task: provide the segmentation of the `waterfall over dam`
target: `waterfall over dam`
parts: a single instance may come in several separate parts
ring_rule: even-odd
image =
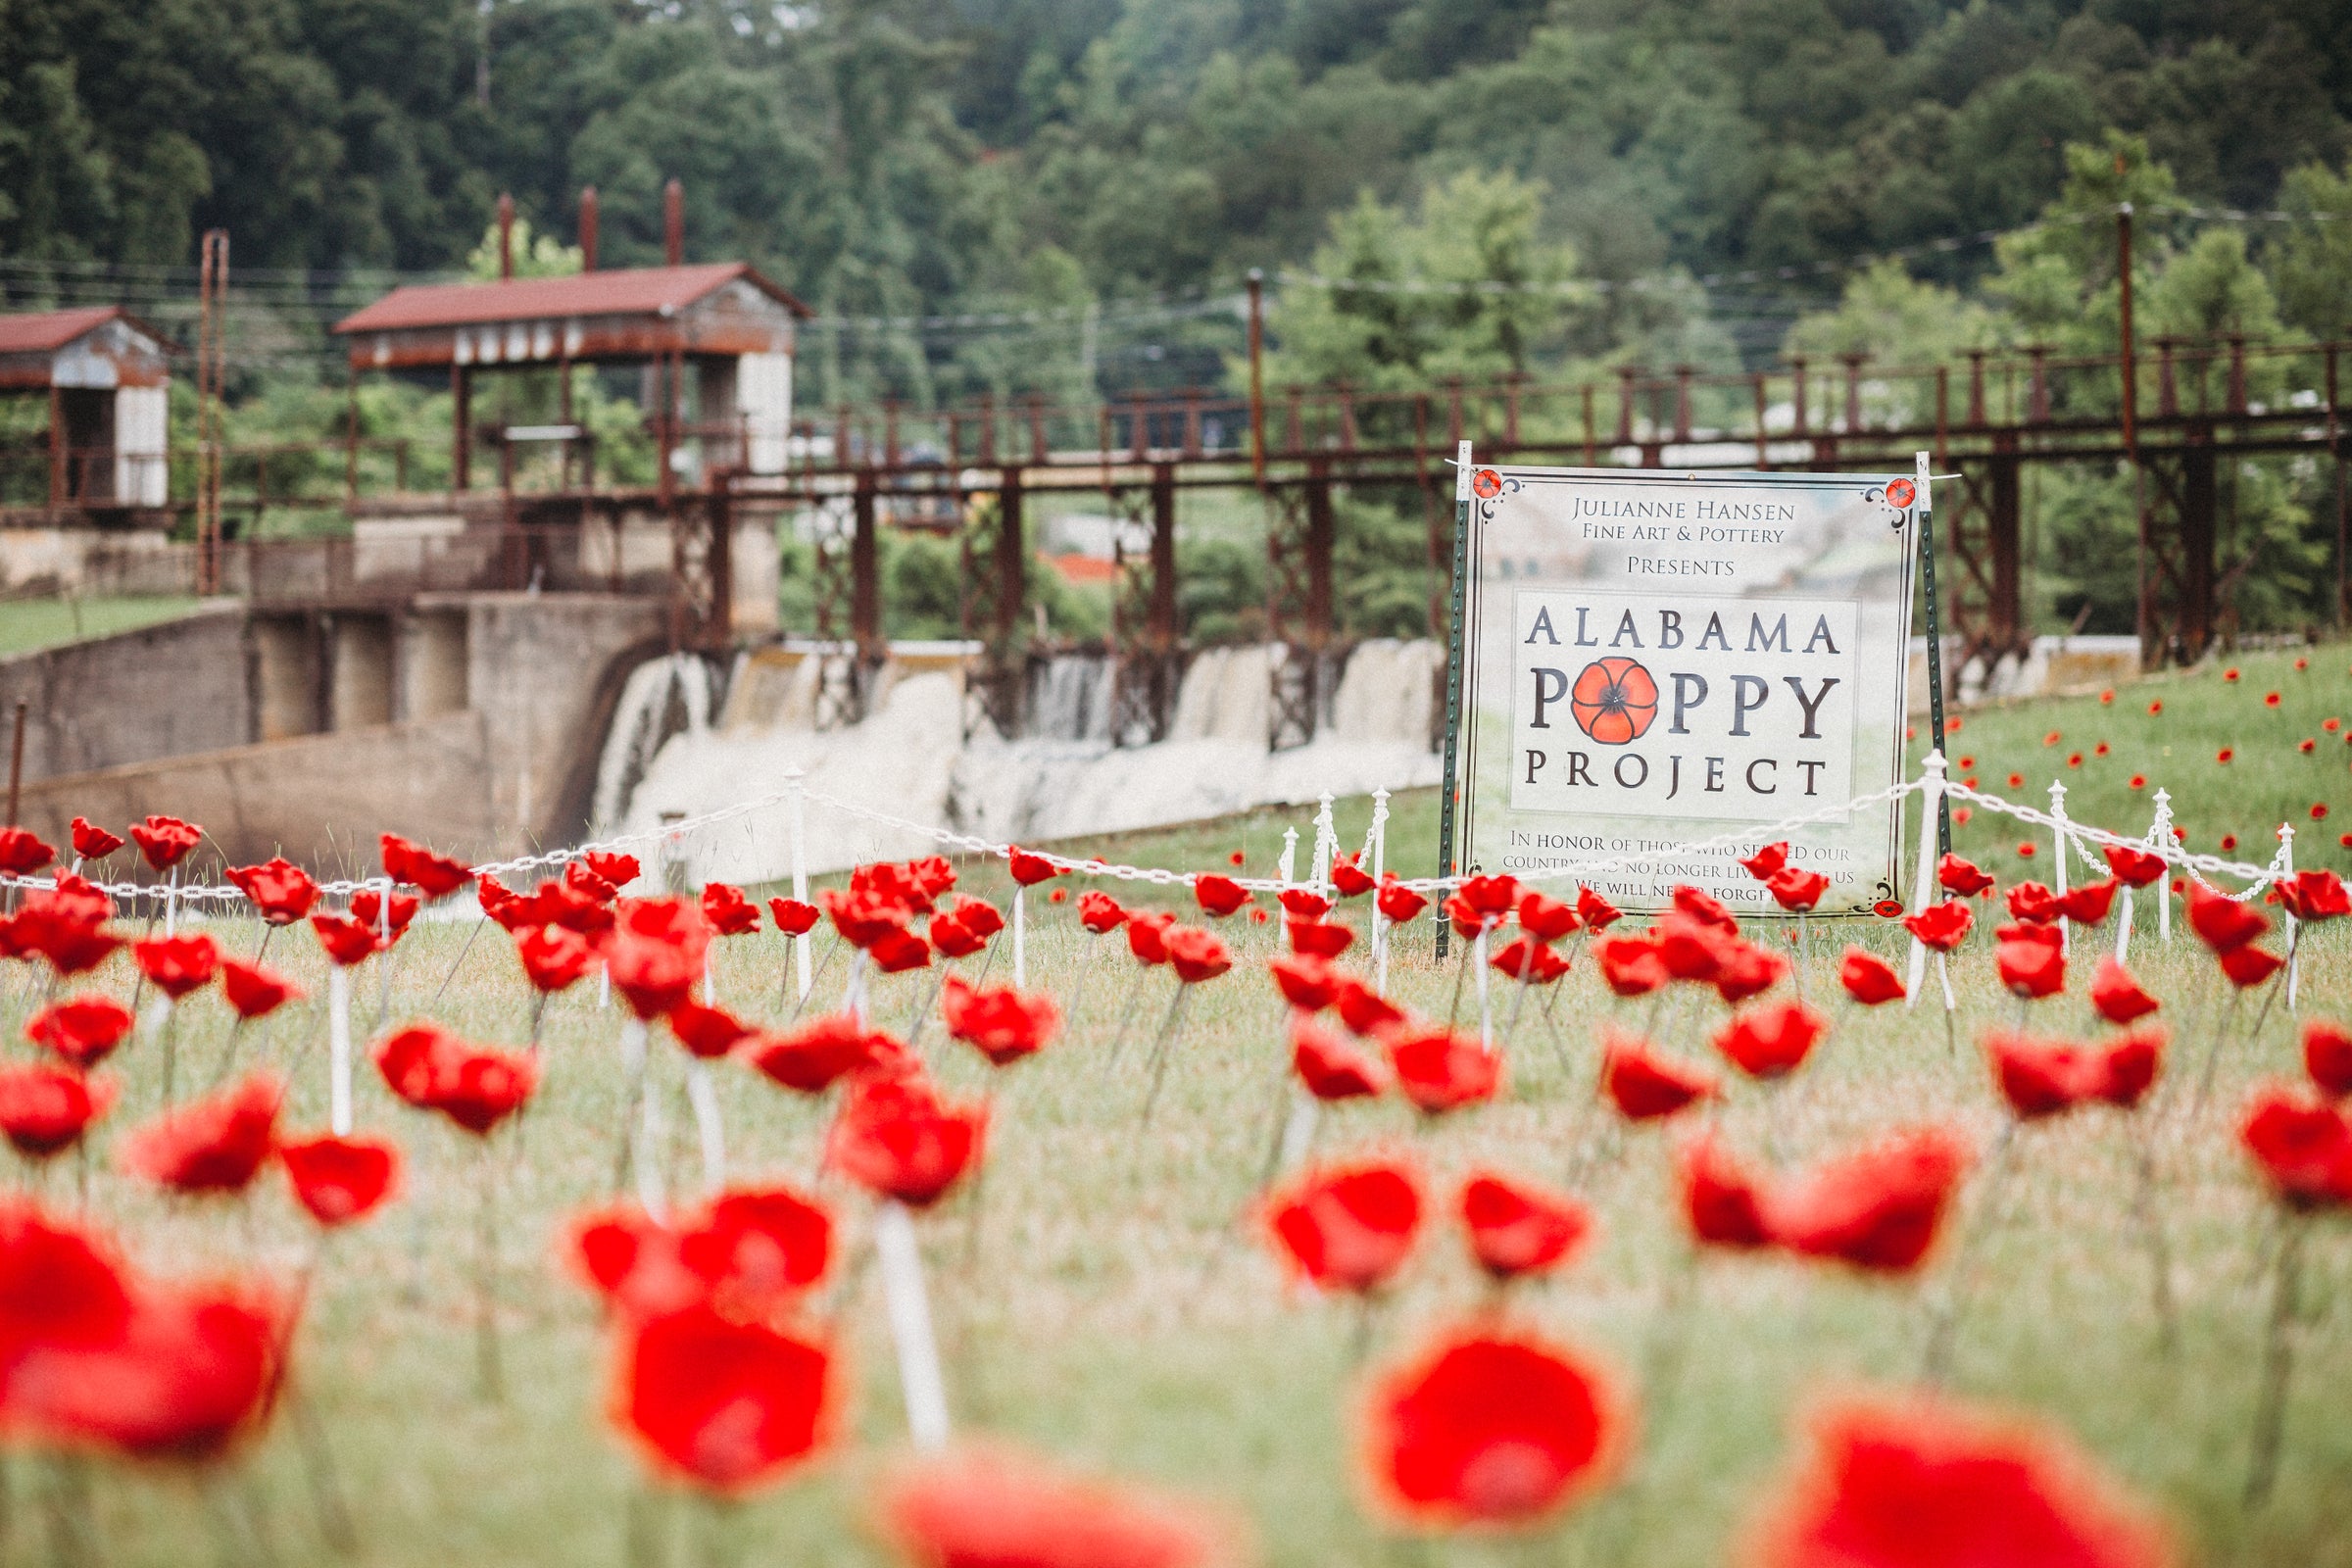
[[[1368,640],[1348,653],[1311,743],[1271,753],[1268,646],[1203,649],[1184,670],[1166,740],[1125,748],[1112,745],[1113,668],[1104,655],[1057,655],[1033,671],[1025,734],[1005,741],[985,726],[967,743],[961,652],[902,645],[877,678],[862,722],[826,731],[815,728],[819,660],[780,650],[739,657],[714,713],[709,672],[686,655],[650,662],[631,673],[599,760],[595,833],[656,831],[665,818],[700,814],[780,790],[789,767],[805,768],[810,789],[890,815],[1004,841],[1045,842],[1187,821],[1266,805],[1310,803],[1317,797],[1436,785],[1442,768],[1429,741],[1432,691],[1445,660],[1435,641]],[[790,873],[790,823],[779,806],[705,831],[684,848],[687,877],[751,883]],[[841,869],[864,859],[927,853],[930,839],[812,807],[807,814],[810,870]]]

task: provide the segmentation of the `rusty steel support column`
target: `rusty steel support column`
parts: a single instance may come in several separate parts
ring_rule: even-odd
[[[1026,555],[1023,518],[1023,471],[1017,467],[1004,468],[999,496],[998,536],[994,544],[995,595],[994,636],[1006,651],[1020,633],[1025,603],[1025,570]]]
[[[851,545],[852,590],[851,631],[859,665],[879,665],[886,654],[879,585],[876,522],[876,475],[870,468],[859,471],[854,496],[854,529]]]
[[[53,381],[49,389],[48,434],[49,446],[49,505],[52,510],[63,509],[68,493],[68,456],[69,434],[64,414],[62,389]]]
[[[1306,592],[1303,618],[1304,640],[1318,663],[1331,643],[1333,626],[1333,563],[1336,527],[1328,464],[1314,466],[1305,488],[1305,529],[1302,541],[1306,559]]]
[[[453,421],[452,430],[452,490],[463,493],[469,487],[470,460],[470,374],[467,367],[452,364]]]
[[[1175,466],[1164,463],[1153,466],[1151,492],[1152,531],[1150,550],[1152,584],[1147,622],[1148,645],[1154,657],[1164,659],[1176,653],[1181,634],[1177,581]]]

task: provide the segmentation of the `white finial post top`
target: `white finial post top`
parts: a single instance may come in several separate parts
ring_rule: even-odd
[[[1922,763],[1923,768],[1941,776],[1948,764],[1940,746],[1934,746]]]
[[[2062,781],[2053,779],[2049,787],[2049,796],[2054,809],[2062,809],[2067,789]]]
[[[2282,844],[2290,844],[2295,836],[2295,830],[2291,824],[2282,822],[2277,831],[2277,836]]]

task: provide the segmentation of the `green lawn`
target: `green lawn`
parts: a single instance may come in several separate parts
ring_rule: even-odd
[[[184,615],[201,602],[191,596],[16,600],[0,604],[0,658],[82,640],[107,636]]]
[[[1572,1188],[1603,1216],[1597,1245],[1506,1309],[1615,1367],[1642,1408],[1638,1479],[1594,1499],[1540,1544],[1446,1543],[1424,1554],[1386,1541],[1358,1504],[1348,1416],[1363,1377],[1350,1304],[1301,1298],[1242,1225],[1267,1147],[1285,1058],[1280,1003],[1261,971],[1274,927],[1228,923],[1244,959],[1192,1005],[1156,1120],[1141,1130],[1143,1040],[1168,1006],[1165,970],[1137,986],[1122,948],[1081,936],[1070,905],[1033,908],[1030,975],[1075,1008],[1064,1041],[996,1083],[1001,1095],[978,1249],[971,1193],[921,1220],[956,1423],[1215,1498],[1247,1517],[1268,1564],[1718,1564],[1788,1451],[1791,1417],[1824,1391],[1915,1379],[1934,1301],[1955,1282],[1949,1245],[1920,1285],[1887,1285],[1788,1260],[1702,1259],[1687,1309],[1668,1308],[1689,1264],[1667,1172],[1682,1128],[1622,1130],[1592,1106],[1593,1038],[1603,1020],[1647,1023],[1647,1005],[1612,1004],[1581,958],[1558,1001],[1558,1043],[1531,1009],[1511,1042],[1508,1098],[1424,1129],[1394,1100],[1328,1119],[1317,1152],[1411,1147],[1444,1202],[1474,1164]],[[2143,911],[2132,957],[2182,1043],[2139,1127],[2105,1109],[2025,1132],[1995,1208],[1972,1182],[1955,1392],[2054,1420],[2167,1515],[2196,1558],[2256,1564],[2351,1564],[2352,1427],[2338,1413],[2352,1364],[2352,1237],[2328,1222],[2309,1249],[2298,1360],[2279,1493],[2259,1517],[2238,1510],[2267,1295],[2272,1209],[2233,1145],[2233,1108],[2252,1080],[2293,1068],[2293,1021],[2276,1007],[2259,1039],[2231,1043],[2212,1108],[2192,1116],[2180,1081],[2201,1065],[2216,1018],[2206,962],[2183,933],[2166,949]],[[325,1252],[297,1371],[329,1433],[369,1564],[617,1563],[644,1484],[600,1415],[607,1349],[596,1303],[551,1260],[564,1215],[609,1199],[621,1093],[617,1011],[599,1010],[592,981],[549,1009],[546,1087],[520,1137],[499,1140],[508,1399],[475,1400],[468,1310],[477,1150],[362,1079],[360,1126],[399,1137],[411,1158],[407,1197]],[[1837,1028],[1811,1064],[1778,1096],[1735,1084],[1713,1120],[1738,1151],[1793,1168],[1900,1125],[1942,1119],[1988,1149],[2002,1122],[1970,1038],[2016,1016],[1980,947],[1958,963],[1963,1051],[1951,1056],[1936,1014],[1832,1006]],[[1979,771],[2058,760],[2105,715],[2117,754],[2174,746],[2177,793],[2244,803],[2243,831],[2308,794],[2289,730],[2316,725],[2344,662],[2330,652],[2281,719],[2260,707],[2285,662],[2249,661],[2239,689],[2204,675],[1965,720]],[[852,1263],[811,1306],[834,1325],[857,1372],[845,1439],[827,1461],[735,1511],[655,1503],[686,1561],[860,1564],[882,1560],[864,1522],[866,1490],[905,1437],[876,1270]],[[208,1494],[164,1472],[102,1471],[96,1488],[107,1562],[177,1565],[211,1548],[212,1519],[250,1488],[282,1562],[321,1559],[297,1444],[281,1428]],[[89,1206],[159,1271],[299,1270],[310,1235],[274,1180],[243,1208],[164,1202],[99,1167]],[[520,1042],[528,1022],[518,966],[493,927],[433,1004],[469,927],[419,924],[392,959],[389,1018],[431,1014],[483,1041]],[[1370,1362],[1389,1361],[1490,1299],[1443,1210],[1374,1325]],[[731,1159],[744,1177],[809,1179],[822,1112],[737,1069],[721,1078]],[[1101,843],[1103,855],[1199,867],[1242,850],[1252,873],[1270,868],[1292,810]],[[2132,1215],[2134,1132],[2152,1135],[2184,1337],[2176,1363],[2157,1355],[2146,1256]],[[308,1002],[244,1050],[294,1070],[293,1124],[324,1124],[324,1004]],[[765,934],[719,944],[720,1000],[776,1018],[785,945]],[[2352,1005],[2352,935],[2324,929],[2304,945],[2305,1014]],[[674,1193],[699,1180],[679,1054],[658,1042]],[[181,1080],[209,1078],[227,1041],[224,1006],[208,992],[184,1009]],[[1398,941],[1392,991],[1441,1015],[1456,984],[1419,939]],[[1816,932],[1806,994],[1822,1002],[1838,945],[1854,938],[1899,960],[1898,929],[1877,922]],[[1725,1010],[1710,995],[1668,1004],[1657,1037],[1692,1059]],[[143,1040],[116,1062],[127,1083],[117,1131],[156,1106],[158,1047]],[[1391,863],[1424,870],[1433,797],[1401,800]],[[954,1092],[982,1093],[988,1069],[931,1029],[924,1053]],[[876,982],[875,1018],[904,1028],[930,991],[922,974]],[[2075,995],[2039,1005],[2043,1030],[2084,1030],[2081,984],[2101,939],[2080,939]],[[322,999],[322,965],[308,936],[278,935],[270,952]],[[34,1533],[46,1465],[17,1460],[10,1516]],[[2082,816],[2145,802],[2085,761]],[[865,1200],[826,1182],[854,1260],[864,1244]],[[39,999],[20,965],[0,983],[7,1037]],[[2216,730],[2259,765],[2210,774]],[[2182,812],[2200,849],[2227,822],[2204,806]],[[259,926],[219,921],[225,947],[251,953]],[[1680,1375],[1643,1389],[1642,1371],[1679,1347]],[[74,1201],[71,1161],[44,1178],[51,1201]],[[1976,849],[2015,840],[1978,819],[1961,830]],[[1361,842],[1364,804],[1342,810],[1343,842]],[[362,970],[359,1024],[369,1023],[379,982]],[[2139,726],[2149,691],[2164,694],[2166,723]],[[1128,1045],[1114,1069],[1108,1043],[1131,1008]],[[840,996],[839,959],[818,980],[821,1002]],[[128,994],[122,959],[99,983]]]

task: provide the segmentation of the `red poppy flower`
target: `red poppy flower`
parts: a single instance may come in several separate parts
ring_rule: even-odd
[[[1175,923],[1175,915],[1164,911],[1132,911],[1126,923],[1127,942],[1132,956],[1147,967],[1159,965],[1169,961],[1164,936]]]
[[[88,995],[55,1003],[35,1013],[24,1025],[24,1037],[34,1044],[46,1048],[77,1069],[86,1070],[95,1066],[120,1046],[134,1025],[132,1013],[112,999],[101,995]]]
[[[1943,890],[1957,897],[1973,896],[1992,888],[1994,880],[1991,875],[1956,854],[1945,854],[1937,863],[1937,881]]]
[[[76,815],[70,824],[72,842],[75,857],[85,860],[103,859],[123,846],[125,841],[121,837]]]
[[[1766,885],[1771,895],[1783,908],[1792,911],[1808,911],[1814,908],[1830,886],[1830,880],[1825,875],[1791,866],[1775,875]]]
[[[312,915],[310,921],[329,958],[338,966],[347,967],[355,965],[379,950],[378,934],[375,927],[349,914],[324,912]]]
[[[2247,945],[2221,953],[2218,956],[2218,964],[2233,986],[2241,990],[2249,989],[2268,981],[2283,964],[2284,959],[2257,946]]]
[[[2238,842],[2234,834],[2225,833],[2221,838],[2219,845],[2220,849],[2226,853],[2235,850]]]
[[[1712,1037],[1715,1047],[1748,1076],[1765,1079],[1781,1077],[1798,1067],[1827,1031],[1828,1021],[1799,1001],[1788,1001],[1739,1013]]]
[[[1517,907],[1519,926],[1526,935],[1544,943],[1554,942],[1578,929],[1583,922],[1572,905],[1531,890],[1522,897]]]
[[[2319,1089],[2332,1099],[2341,1099],[2352,1094],[2352,1033],[2331,1020],[2315,1018],[2305,1024],[2302,1036],[2304,1062],[2308,1076]]]
[[[1653,925],[1653,939],[1659,958],[1671,978],[1701,984],[1712,984],[1735,937],[1721,927],[1692,918],[1678,910],[1670,910]]]
[[[1606,937],[1594,943],[1592,952],[1604,982],[1612,993],[1620,998],[1645,995],[1667,984],[1670,978],[1653,940],[1641,936]]]
[[[1839,969],[1840,984],[1854,1000],[1865,1005],[1874,1006],[1904,998],[1907,994],[1903,981],[1894,968],[1885,960],[1857,946],[1847,946]]]
[[[1420,1177],[1414,1167],[1398,1161],[1376,1160],[1312,1168],[1267,1200],[1265,1222],[1274,1245],[1295,1274],[1324,1291],[1372,1292],[1387,1283],[1408,1257],[1417,1239],[1423,1204]]]
[[[0,1200],[0,1352],[13,1366],[24,1351],[39,1348],[99,1348],[119,1342],[129,1318],[131,1277],[110,1244],[100,1235],[54,1222],[28,1200]],[[12,1415],[19,1403],[12,1384],[9,1402]]]
[[[400,1152],[389,1140],[361,1136],[321,1136],[279,1144],[278,1154],[296,1199],[320,1226],[335,1228],[364,1219],[394,1195],[401,1172]]]
[[[761,1485],[810,1457],[828,1441],[838,1398],[831,1352],[824,1343],[756,1322],[739,1322],[700,1304],[632,1324],[625,1334],[612,1399],[612,1418],[620,1430],[636,1439],[656,1465],[680,1480],[720,1494],[739,1494]]]
[[[2233,748],[2224,747],[2217,753],[2216,760],[2217,763],[2226,765],[2233,760]]]
[[[2325,820],[2329,811],[2329,808],[2324,803],[2315,803],[2309,808],[2308,814],[2312,820],[2317,821]]]
[[[698,907],[682,897],[622,901],[615,906],[614,922],[603,952],[611,981],[639,1018],[650,1022],[687,1000],[704,971],[710,935]]]
[[[1885,1142],[1829,1161],[1796,1186],[1776,1196],[1768,1212],[1768,1229],[1777,1241],[1804,1254],[1840,1260],[1874,1272],[1906,1272],[1918,1264],[1929,1250],[1970,1159],[1968,1146],[1952,1131],[1931,1127],[1897,1134]]]
[[[1498,924],[1512,912],[1519,899],[1520,889],[1515,879],[1507,875],[1468,877],[1444,903],[1444,909],[1457,933],[1466,939],[1475,937],[1482,929]]]
[[[107,1112],[116,1099],[116,1086],[110,1078],[95,1077],[45,1062],[23,1065],[0,1065],[0,1132],[21,1154],[33,1159],[44,1159],[79,1142],[89,1125]]]
[[[2041,1040],[2018,1034],[1995,1032],[1986,1036],[1984,1046],[1998,1088],[2014,1115],[2021,1120],[2037,1120],[2061,1114],[2098,1097],[2105,1081],[2105,1055],[2074,1042]]]
[[[831,1264],[834,1226],[826,1210],[787,1186],[772,1187],[731,1189],[711,1200],[702,1212],[685,1217],[675,1235],[678,1260],[703,1284],[705,1295],[724,1305],[777,1304],[820,1282]]]
[[[188,1194],[242,1192],[274,1152],[276,1119],[284,1087],[270,1074],[257,1072],[234,1086],[157,1116],[127,1133],[118,1157],[124,1169],[149,1181]]]
[[[2118,878],[2110,878],[2072,889],[2056,899],[2059,911],[2067,920],[2085,925],[2095,926],[2107,919],[2122,884]]]
[[[533,1057],[471,1045],[430,1023],[410,1026],[376,1045],[373,1055],[382,1076],[395,1095],[417,1108],[439,1111],[463,1129],[484,1138],[502,1121],[521,1107],[536,1087],[538,1067]]]
[[[2259,1087],[2250,1100],[2240,1130],[2241,1141],[2278,1198],[2299,1208],[2334,1207],[2352,1203],[2352,1124],[2338,1106],[2327,1101],[2309,1101],[2298,1092],[2275,1085]]]
[[[1790,846],[1786,840],[1762,846],[1749,857],[1740,859],[1739,863],[1758,882],[1768,882],[1787,865]]]
[[[1376,885],[1372,877],[1361,867],[1358,852],[1348,852],[1336,856],[1330,870],[1330,878],[1335,891],[1341,898],[1354,898],[1372,892]]]
[[[1383,918],[1394,924],[1409,924],[1427,908],[1429,901],[1424,895],[1404,885],[1392,871],[1383,875],[1375,901],[1376,906]]]
[[[1434,1116],[1494,1098],[1502,1082],[1501,1054],[1487,1049],[1478,1039],[1434,1024],[1415,1028],[1397,1028],[1387,1037],[1387,1049],[1400,1091],[1423,1114]]]
[[[1291,1031],[1293,1068],[1304,1088],[1318,1100],[1328,1102],[1373,1097],[1384,1093],[1391,1079],[1388,1071],[1375,1057],[1337,1036],[1317,1027],[1309,1018],[1295,1016]]]
[[[914,912],[904,898],[869,888],[853,888],[849,890],[826,889],[819,892],[818,900],[843,940],[858,949],[869,949],[884,937],[903,930]]]
[[[1355,934],[1350,926],[1337,921],[1307,922],[1292,920],[1286,922],[1286,934],[1295,953],[1327,958],[1336,958],[1351,945]]]
[[[1410,1362],[1379,1378],[1369,1400],[1364,1446],[1366,1470],[1383,1504],[1409,1522],[1438,1526],[1516,1526],[1534,1523],[1603,1483],[1623,1444],[1625,1424],[1618,1398],[1598,1371],[1570,1352],[1519,1331],[1471,1329],[1446,1334]]]
[[[943,957],[951,959],[968,956],[984,950],[987,942],[954,913],[943,912],[932,915],[927,934],[930,944]]]
[[[984,900],[964,895],[956,895],[949,911],[959,924],[984,941],[1004,930],[1005,918],[993,905]]]
[[[905,1560],[918,1568],[1202,1568],[1226,1556],[1220,1541],[1201,1524],[1197,1506],[1172,1504],[1129,1489],[1072,1477],[1007,1449],[966,1450],[902,1473],[885,1486],[882,1519]]]
[[[1597,933],[1622,918],[1622,911],[1608,899],[1590,886],[1580,887],[1576,905],[1578,913],[1590,930]]]
[[[1223,942],[1205,929],[1178,926],[1166,931],[1163,940],[1168,958],[1180,982],[1187,985],[1198,984],[1223,975],[1232,968],[1231,956]]]
[[[379,839],[380,862],[385,875],[397,882],[416,886],[427,899],[437,899],[455,892],[472,882],[475,874],[465,862],[431,851],[392,833],[383,833]]]
[[[1533,984],[1550,984],[1564,976],[1570,968],[1569,960],[1545,946],[1543,941],[1531,935],[1521,937],[1499,949],[1490,960],[1491,966],[1510,978]]]
[[[530,985],[538,992],[551,995],[562,992],[581,980],[595,961],[595,950],[587,939],[559,925],[532,926],[515,937],[514,949]]]
[[[705,922],[716,937],[729,937],[750,934],[759,930],[760,925],[759,908],[739,888],[722,882],[707,882],[702,892],[700,906]]]
[[[2264,699],[2266,706],[2275,708],[2280,706],[2281,694],[2275,690],[2266,694]]]
[[[985,1106],[949,1104],[927,1081],[908,1075],[895,1078],[867,1077],[854,1080],[828,1138],[826,1160],[879,1196],[918,1208],[934,1202],[981,1158],[989,1114]]]
[[[150,866],[159,871],[169,868],[182,858],[201,842],[202,828],[172,816],[149,815],[140,823],[130,826],[129,835]]]
[[[1402,1009],[1354,976],[1340,971],[1335,978],[1334,1004],[1345,1026],[1358,1038],[1366,1038],[1401,1023],[1406,1015]]]
[[[2021,922],[1999,925],[1994,933],[1997,942],[2039,946],[2055,953],[2062,950],[2067,938],[2057,925]]]
[[[1268,960],[1268,969],[1278,989],[1293,1008],[1310,1012],[1318,1011],[1332,1004],[1336,996],[1336,973],[1328,960],[1309,955],[1277,955]]]
[[[1729,1005],[1735,1005],[1770,990],[1788,970],[1789,960],[1754,943],[1735,938],[1723,943],[1712,983],[1719,997]]]
[[[777,896],[767,901],[770,914],[777,930],[786,936],[799,937],[806,936],[814,926],[820,913],[814,905]]]
[[[666,1016],[667,1026],[682,1048],[698,1058],[712,1059],[729,1054],[736,1046],[753,1034],[754,1030],[726,1008],[702,1004],[691,1000],[674,1006]]]
[[[2039,942],[2003,941],[1995,949],[1996,969],[2001,983],[2014,995],[2031,1001],[2045,998],[2064,990],[2066,958],[2055,946]]]
[[[642,867],[636,857],[623,853],[588,850],[574,862],[615,890],[625,887],[641,875]]]
[[[99,1344],[69,1346],[52,1343],[28,1350],[12,1368],[8,1390],[10,1413],[22,1430],[41,1441],[67,1447],[99,1446],[131,1458],[195,1462],[219,1458],[267,1417],[281,1383],[291,1313],[283,1303],[258,1289],[234,1285],[185,1287],[140,1284],[126,1291],[127,1309],[118,1332]]]
[[[134,960],[148,981],[175,1001],[209,985],[217,973],[220,957],[218,946],[208,934],[196,933],[134,943],[132,950]]]
[[[1768,1200],[1763,1184],[1729,1153],[1712,1135],[1702,1135],[1683,1147],[1677,1159],[1685,1216],[1694,1238],[1702,1244],[1737,1250],[1751,1250],[1769,1247],[1774,1241],[1766,1219]]]
[[[1305,923],[1319,922],[1329,914],[1333,906],[1330,900],[1308,888],[1294,886],[1280,890],[1277,901],[1288,919]]]
[[[1624,1117],[1636,1122],[1665,1118],[1720,1091],[1715,1075],[1657,1054],[1641,1038],[1608,1028],[1603,1035],[1601,1088]]]
[[[880,973],[893,974],[929,966],[931,951],[924,939],[907,930],[897,930],[887,934],[872,944],[867,955]]]
[[[1066,874],[1065,870],[1047,858],[1015,848],[1009,852],[1008,869],[1012,878],[1019,886],[1028,887],[1050,880],[1057,875]]]
[[[2109,845],[2103,847],[2104,857],[2117,879],[2133,888],[2145,887],[2163,875],[2166,863],[2162,857],[2152,853],[2123,846]]]
[[[255,962],[225,956],[220,959],[219,972],[223,996],[240,1018],[248,1021],[268,1015],[288,1002],[298,999],[304,994],[283,976]]]
[[[905,864],[904,873],[921,900],[935,900],[954,887],[957,880],[957,874],[952,862],[943,856],[936,855],[907,860]]]
[[[17,826],[0,826],[0,875],[23,876],[28,875],[50,864],[55,858],[55,849],[28,829]]]
[[[1573,1198],[1487,1172],[1476,1172],[1463,1184],[1457,1205],[1476,1261],[1496,1281],[1552,1269],[1583,1246],[1594,1229],[1594,1218],[1587,1206]]]
[[[2159,1009],[2160,1002],[2142,989],[2129,970],[2112,956],[2100,959],[2088,993],[2093,1005],[2110,1022],[2126,1025]]]
[[[2020,921],[2035,924],[2051,923],[2059,917],[2060,909],[2057,895],[2046,885],[2034,881],[2024,881],[2013,886],[2006,897],[2007,906],[2013,917]]]
[[[951,974],[944,983],[940,1000],[941,1013],[949,1035],[974,1047],[994,1065],[1003,1066],[1033,1054],[1051,1042],[1060,1025],[1059,1011],[1052,998],[1042,992],[1026,995],[1008,986],[976,989]]]
[[[1832,1405],[1813,1418],[1811,1450],[1754,1536],[1753,1559],[1762,1568],[1923,1568],[1927,1565],[2002,1564],[2009,1568],[2164,1568],[2174,1560],[2154,1518],[2117,1496],[2086,1461],[2057,1438],[1940,1399],[1873,1399]]]
[[[378,891],[368,889],[354,894],[351,901],[351,913],[358,921],[388,934],[389,944],[398,942],[405,934],[420,906],[419,899],[394,891],[387,906]]]
[[[1200,907],[1211,917],[1223,918],[1251,903],[1252,895],[1229,877],[1214,873],[1200,873],[1194,878],[1194,893]]]
[[[1127,911],[1108,894],[1097,890],[1085,892],[1080,896],[1078,908],[1081,924],[1092,934],[1101,936],[1118,928],[1128,919]]]
[[[2335,872],[2322,869],[2303,871],[2281,880],[2277,888],[2284,906],[2298,920],[2316,923],[2352,914],[2352,896]]]
[[[39,954],[59,976],[80,974],[95,968],[124,944],[124,939],[105,929],[104,922],[113,910],[109,897],[78,877],[64,876],[52,890],[35,890],[24,894],[13,918],[0,923],[7,945],[20,954]]]
[[[2093,1050],[2100,1053],[2102,1070],[2096,1092],[2101,1100],[2125,1109],[2134,1108],[2154,1083],[2161,1069],[2169,1035],[2160,1027],[2152,1027],[2120,1036]]]
[[[2316,739],[2307,737],[2297,743],[2297,751],[2304,755],[2309,755],[2316,751]]]
[[[849,1073],[895,1064],[906,1055],[905,1047],[892,1036],[868,1029],[852,1014],[837,1014],[813,1018],[783,1034],[757,1033],[736,1047],[736,1056],[779,1085],[806,1094],[820,1094]]]

